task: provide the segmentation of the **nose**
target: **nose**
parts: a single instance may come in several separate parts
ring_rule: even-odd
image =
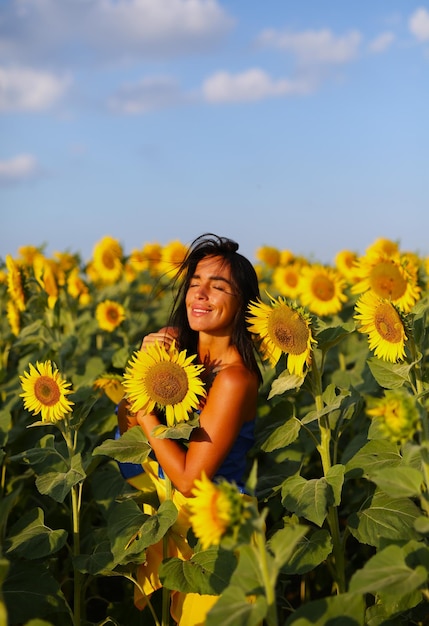
[[[205,285],[202,284],[198,286],[195,293],[195,297],[199,299],[206,299],[208,295],[208,293],[207,289]]]

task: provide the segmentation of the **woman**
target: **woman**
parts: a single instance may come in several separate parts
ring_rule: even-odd
[[[179,440],[154,438],[151,433],[161,422],[156,412],[145,414],[141,411],[134,415],[129,413],[126,400],[122,402],[117,412],[120,433],[138,424],[144,431],[160,466],[170,479],[175,489],[186,498],[191,496],[195,479],[200,478],[203,472],[210,478],[223,477],[242,487],[246,465],[246,454],[253,444],[253,426],[256,413],[258,388],[262,378],[255,357],[253,341],[246,324],[247,306],[251,300],[255,301],[259,296],[258,280],[252,264],[238,252],[238,244],[229,239],[212,235],[203,235],[193,242],[178,274],[179,287],[169,325],[143,339],[142,350],[157,341],[162,342],[168,348],[174,340],[180,350],[186,349],[189,355],[196,354],[199,363],[203,364],[207,394],[199,415],[199,427],[194,430],[186,447]],[[153,580],[156,566],[149,566],[144,576]],[[153,589],[159,586],[156,580]]]

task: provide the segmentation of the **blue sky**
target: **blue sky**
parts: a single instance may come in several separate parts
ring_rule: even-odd
[[[270,245],[328,263],[345,247],[361,253],[379,236],[399,240],[401,248],[429,256],[429,2],[394,0],[359,1],[330,0],[246,0],[0,0],[0,257],[17,254],[19,245],[45,245],[46,253],[69,250],[89,260],[95,243],[107,234],[120,239],[126,253],[149,242],[189,241],[206,230],[237,239],[242,252],[253,259],[258,246]]]

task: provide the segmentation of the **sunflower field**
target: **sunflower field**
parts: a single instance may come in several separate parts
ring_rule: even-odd
[[[255,445],[250,454],[246,497],[229,484],[214,484],[202,475],[184,525],[182,495],[166,487],[163,496],[148,482],[135,483],[122,477],[119,463],[150,464],[150,448],[141,429],[135,427],[117,439],[115,407],[124,394],[124,375],[140,347],[144,335],[165,325],[172,303],[171,278],[188,249],[180,242],[147,244],[127,255],[118,241],[108,235],[95,244],[91,260],[84,263],[78,254],[59,252],[48,258],[42,248],[26,247],[0,261],[0,441],[1,445],[0,536],[0,624],[12,626],[79,626],[83,625],[164,626],[175,623],[170,615],[171,599],[189,598],[196,593],[213,599],[206,621],[207,626],[298,626],[330,624],[384,626],[429,624],[429,323],[429,260],[385,238],[371,242],[363,255],[341,249],[330,266],[265,245],[255,252],[262,299],[249,307],[248,321],[259,355],[264,382],[260,389]],[[138,570],[156,548],[160,547],[153,594],[139,580]],[[158,435],[187,438],[195,423],[184,420]],[[176,354],[177,368],[185,362]]]

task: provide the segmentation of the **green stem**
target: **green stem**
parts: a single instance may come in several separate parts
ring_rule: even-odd
[[[76,557],[80,555],[80,522],[79,518],[80,500],[79,488],[82,486],[78,485],[73,485],[71,489],[72,505],[73,544],[73,556]],[[80,626],[81,622],[82,594],[82,574],[74,565],[74,626]]]
[[[256,532],[256,545],[258,554],[258,558],[264,586],[266,599],[268,607],[267,616],[267,624],[270,626],[277,626],[278,624],[276,602],[275,590],[270,577],[267,557],[265,535],[260,530]]]
[[[168,626],[170,622],[170,591],[163,586],[162,591],[162,626]],[[163,537],[163,560],[169,557],[169,548],[168,544],[169,540],[169,530]],[[172,487],[171,480],[166,476],[165,478],[166,496],[165,495],[166,500],[172,500]]]
[[[337,507],[333,505],[328,508],[327,520],[330,530],[333,546],[333,556],[335,568],[335,581],[338,593],[343,593],[346,591],[345,572],[345,561],[343,545],[341,539]],[[320,434],[320,442],[317,448],[321,459],[323,474],[326,477],[332,466],[331,451],[330,452],[331,440],[331,432],[328,415],[323,415],[318,419]],[[318,412],[322,411],[324,406],[321,392],[322,388],[320,370],[315,366],[313,372],[314,393],[316,408]]]

